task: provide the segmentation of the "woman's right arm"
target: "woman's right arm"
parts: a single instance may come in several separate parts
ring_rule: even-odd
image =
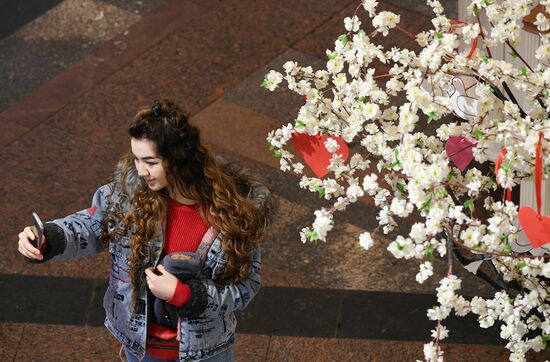
[[[105,231],[103,221],[107,204],[107,197],[111,192],[112,185],[108,184],[103,186],[96,191],[93,197],[91,207],[61,219],[57,219],[44,224],[44,237],[45,247],[42,254],[35,248],[31,242],[35,237],[30,227],[26,227],[19,235],[19,252],[27,258],[39,261],[45,261],[53,258],[66,260],[73,259],[100,252],[104,246],[100,239],[100,235]]]

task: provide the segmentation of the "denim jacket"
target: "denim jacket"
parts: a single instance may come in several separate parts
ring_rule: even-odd
[[[178,311],[180,332],[179,356],[181,361],[195,361],[210,357],[228,348],[233,343],[236,324],[236,320],[234,312],[245,308],[260,288],[260,274],[261,262],[259,245],[254,248],[251,258],[248,278],[237,284],[218,285],[213,279],[223,270],[226,260],[226,255],[220,244],[220,236],[212,227],[205,236],[215,238],[207,252],[199,278],[188,281],[191,291],[191,299],[185,307]],[[149,311],[152,307],[147,297],[147,284],[143,282],[138,293],[138,304],[136,313],[131,314],[132,289],[129,273],[130,237],[119,237],[110,241],[108,248],[112,258],[112,263],[108,287],[102,303],[106,313],[105,325],[120,342],[138,358],[142,359],[146,351],[147,326]],[[107,226],[103,220],[109,195],[114,191],[110,201],[126,206],[114,189],[119,172],[115,172],[115,182],[100,187],[94,194],[91,207],[64,218],[55,220],[45,225],[46,243],[48,249],[44,253],[44,259],[72,259],[99,252],[103,249],[103,243],[98,239]],[[256,182],[248,182],[245,171],[239,169],[234,165],[224,164],[224,168],[234,175],[239,187],[258,209],[262,210],[266,216],[271,206],[270,194],[266,187]],[[150,241],[146,250],[146,257],[151,265],[155,265],[159,262],[164,244],[163,235],[161,234]],[[125,181],[126,191],[131,193],[139,187],[145,187],[142,179],[138,177],[136,172],[130,172]]]

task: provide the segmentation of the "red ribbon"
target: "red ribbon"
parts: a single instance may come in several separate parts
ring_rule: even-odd
[[[536,193],[537,209],[539,220],[541,217],[541,209],[542,199],[541,195],[542,179],[542,149],[541,151],[542,146],[542,142],[543,132],[539,132],[539,140],[536,147],[536,151],[535,174],[535,183]]]
[[[476,37],[473,42],[469,53],[467,57],[468,60],[470,60],[473,56],[477,47],[479,37]]]
[[[468,55],[467,58],[469,60],[472,58],[475,52],[476,47],[477,49],[478,39],[480,37],[476,37],[473,42]],[[458,20],[452,19],[450,20],[451,28],[449,31],[449,33],[454,33],[454,30],[453,26],[458,25],[466,24],[468,23]]]
[[[507,149],[506,148],[502,148],[496,161],[495,162],[495,176],[497,176],[503,160],[507,153]],[[510,188],[506,188],[506,199],[507,201],[511,201],[512,197]],[[499,184],[498,177],[496,177],[496,181],[498,185]]]

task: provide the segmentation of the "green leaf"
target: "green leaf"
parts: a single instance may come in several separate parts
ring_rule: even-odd
[[[483,63],[487,64],[489,61],[489,57],[486,55],[485,54],[482,58]]]
[[[522,67],[521,65],[520,71],[520,75],[525,76],[527,76],[527,68],[523,65]]]
[[[344,46],[347,44],[348,40],[348,38],[346,34],[343,34],[339,36],[338,39]]]
[[[365,96],[361,96],[363,97],[359,97],[358,100],[359,101],[363,103],[366,102],[367,97]]]
[[[437,32],[435,33],[435,37],[438,41],[439,40],[443,39],[443,35],[439,32]]]
[[[469,199],[471,200],[466,200],[464,203],[464,207],[470,211],[471,212],[475,211],[474,210],[474,204],[473,200]]]
[[[329,135],[330,134],[328,130],[327,131],[326,129],[322,131],[322,134],[325,135]]]
[[[505,172],[506,174],[511,168],[512,164],[510,163],[504,163],[502,164],[501,165],[501,170],[502,168]]]
[[[298,119],[297,119],[295,123],[295,128],[303,128],[305,127],[305,123],[302,121]]]
[[[429,261],[432,262],[434,261],[434,248],[432,244],[429,244],[427,248],[426,249],[426,255]]]
[[[281,158],[282,156],[282,151],[278,149],[273,151],[273,156],[277,158]]]
[[[483,138],[485,134],[480,130],[475,130],[470,134],[474,137],[479,140]]]
[[[517,266],[520,271],[527,266],[527,262],[525,260],[521,260],[517,265]]]
[[[265,88],[269,87],[268,86],[267,76],[265,76],[264,79],[260,85],[260,87]]]
[[[511,51],[510,53],[509,51],[509,55],[513,58],[511,59],[515,59],[519,56],[518,55],[515,51]]]
[[[423,203],[419,209],[421,212],[424,209],[429,208],[431,205],[432,199],[432,195],[430,195],[427,200]]]
[[[458,175],[458,174],[453,171],[450,171],[447,177],[448,182],[449,181],[453,179],[454,177]]]
[[[306,237],[308,238],[310,242],[312,242],[317,241],[318,237],[318,235],[316,231],[312,230],[305,232]]]
[[[404,250],[404,248],[405,246],[399,243],[395,243],[397,244],[397,249],[400,251]]]
[[[323,198],[325,194],[325,188],[321,186],[315,186],[314,188],[318,193],[319,191],[319,198]]]
[[[448,194],[447,190],[443,189],[437,189],[435,193],[435,199],[438,200],[442,198],[443,198],[448,195]]]
[[[361,29],[356,33],[360,36],[365,36],[366,34],[364,30],[362,29]]]
[[[428,113],[428,118],[427,123],[430,124],[433,120],[436,115],[437,115],[435,111],[432,111]]]
[[[401,183],[397,183],[396,186],[396,187],[403,195],[406,191],[405,190],[405,185]]]
[[[338,57],[338,53],[336,52],[332,52],[327,55],[329,60],[332,60]]]
[[[506,244],[502,251],[503,253],[508,254],[512,253],[512,247],[508,244]]]
[[[400,169],[403,168],[403,167],[399,159],[399,153],[398,149],[395,149],[394,153],[395,157],[395,161],[390,164],[391,169],[396,167]]]

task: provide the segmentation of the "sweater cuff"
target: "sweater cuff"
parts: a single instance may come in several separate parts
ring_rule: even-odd
[[[166,302],[178,308],[181,308],[186,305],[191,298],[191,290],[189,286],[185,284],[178,280],[174,293],[170,299]]]
[[[178,315],[182,318],[195,318],[201,315],[206,309],[208,302],[208,295],[206,287],[201,280],[193,279],[189,279],[185,283],[190,289],[190,299],[187,304],[177,310]]]
[[[66,243],[65,236],[64,232],[62,228],[56,224],[52,222],[48,222],[44,224],[44,235],[45,237],[44,248],[42,252],[43,258],[42,260],[32,260],[32,262],[41,263],[51,259],[56,256],[63,253],[66,247]]]

